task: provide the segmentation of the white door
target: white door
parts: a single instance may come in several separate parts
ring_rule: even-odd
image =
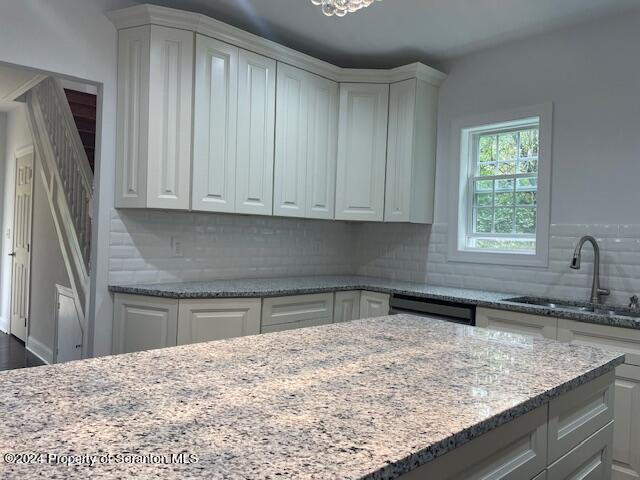
[[[413,144],[417,79],[410,79],[390,85],[389,109],[388,145],[386,171],[385,209],[384,222],[410,222],[412,185],[412,168],[414,152]]]
[[[180,300],[179,305],[177,343],[181,345],[199,342],[204,342],[257,334],[260,333],[261,298],[252,299],[232,299]]]
[[[82,353],[83,333],[72,289],[56,285],[57,299],[56,330],[56,353],[54,359],[55,363],[60,363],[74,360],[78,360],[82,358]]]
[[[152,25],[150,34],[149,95],[148,167],[147,208],[178,209],[188,210],[190,206],[192,121],[193,63],[194,33],[183,30]]]
[[[240,49],[239,59],[237,158],[236,183],[236,212],[248,214],[272,215],[273,205],[274,130],[275,126],[276,63],[273,59]]]
[[[309,109],[307,129],[307,147],[306,218],[334,219],[338,126],[338,84],[322,77],[310,74],[309,97]]]
[[[389,295],[381,293],[365,291],[362,291],[360,297],[360,318],[364,319],[389,315]]]
[[[192,196],[192,210],[219,212],[234,212],[235,205],[236,157],[237,95],[238,79],[238,48],[233,46],[201,35],[196,35],[194,127],[193,179]]]
[[[309,94],[310,77],[308,73],[300,69],[278,62],[277,69],[276,124],[274,188],[274,214],[279,216],[304,217],[306,213],[306,196],[307,146]]]
[[[16,152],[16,169],[13,238],[13,250],[9,255],[13,257],[12,273],[11,318],[10,333],[23,341],[26,341],[29,310],[30,278],[30,256],[32,221],[33,176],[34,155],[32,146]]]
[[[383,221],[386,156],[389,84],[342,83],[340,89],[339,124],[336,199],[336,209],[335,218],[343,220]]]

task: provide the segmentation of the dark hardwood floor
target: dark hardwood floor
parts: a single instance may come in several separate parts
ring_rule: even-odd
[[[0,332],[0,371],[7,370],[39,366],[44,364],[40,359],[26,349],[24,344],[14,336]]]

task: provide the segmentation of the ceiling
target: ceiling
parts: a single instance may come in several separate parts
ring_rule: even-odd
[[[342,18],[326,17],[308,0],[147,0],[138,3],[150,3],[202,13],[342,67],[387,68],[417,61],[434,64],[452,59],[490,46],[588,21],[605,16],[618,14],[640,8],[639,0],[384,0],[360,11]]]

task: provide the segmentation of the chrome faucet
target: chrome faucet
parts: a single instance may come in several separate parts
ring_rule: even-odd
[[[640,300],[638,296],[634,294],[634,295],[629,298],[630,303],[629,303],[628,307],[634,312],[636,312],[640,311]]]
[[[586,242],[590,242],[593,245],[594,255],[593,278],[590,302],[596,305],[601,304],[601,296],[610,295],[610,289],[605,289],[600,287],[599,273],[600,265],[600,251],[596,240],[593,236],[587,235],[580,239],[575,249],[570,266],[570,268],[577,270],[580,269],[581,257],[581,251],[583,246]]]

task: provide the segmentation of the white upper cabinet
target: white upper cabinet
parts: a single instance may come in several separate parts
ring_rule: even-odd
[[[321,219],[334,219],[334,214],[336,179],[337,146],[338,128],[338,83],[315,75],[310,75],[309,100],[307,143],[306,217]]]
[[[118,118],[116,207],[139,207],[188,210],[190,205],[193,69],[193,55],[194,33],[184,30],[153,25],[122,30],[119,34],[118,98]]]
[[[386,222],[432,223],[435,181],[435,164],[437,88],[415,78],[391,84],[390,89],[387,157],[384,220]]]
[[[335,218],[343,220],[383,221],[387,135],[389,84],[341,83],[340,90],[339,125],[336,194],[336,207]]]
[[[248,214],[271,215],[273,211],[273,177],[274,155],[275,102],[276,90],[276,62],[269,58],[241,49],[239,53],[238,116],[236,185],[236,212]]]
[[[239,48],[201,35],[196,35],[195,71],[194,134],[192,203],[193,210],[219,212],[235,212],[236,155],[236,138],[238,91],[238,62]]]
[[[149,208],[359,221],[433,223],[437,90],[446,75],[419,63],[387,70],[343,69],[203,16],[147,4],[107,13],[118,29],[118,92],[116,182],[115,208]]]
[[[274,191],[274,214],[283,216],[304,217],[306,213],[306,198],[307,144],[309,97],[309,88],[310,80],[307,72],[279,62],[277,76],[275,162]]]
[[[337,83],[279,62],[277,79],[276,130],[274,190],[274,214],[284,216],[332,219],[334,212],[337,124],[338,119],[337,110],[338,87]]]

